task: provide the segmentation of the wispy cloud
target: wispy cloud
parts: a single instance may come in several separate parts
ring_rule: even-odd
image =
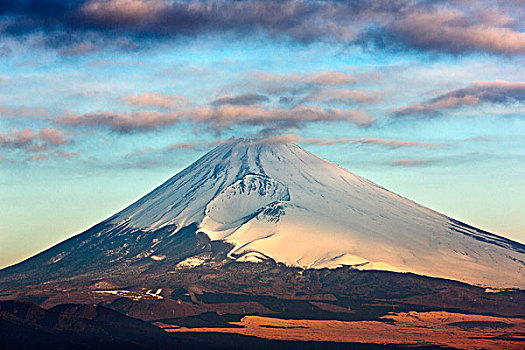
[[[241,94],[243,95],[226,96],[222,96],[217,98],[210,103],[215,106],[228,105],[246,106],[250,105],[259,104],[266,102],[270,100],[267,96],[259,94]]]
[[[484,103],[502,104],[516,102],[525,102],[525,82],[493,81],[478,81],[467,87],[450,91],[423,102],[416,102],[394,111],[394,116],[419,115],[435,115],[444,110],[460,108],[466,106],[475,106]]]
[[[14,66],[19,67],[25,67],[38,68],[40,67],[40,63],[36,61],[18,61],[14,63]]]
[[[77,152],[68,152],[60,150],[57,150],[54,154],[62,158],[74,158],[79,156],[79,153]]]
[[[249,72],[245,78],[252,80],[258,89],[268,94],[277,95],[285,93],[294,94],[303,93],[315,88],[323,86],[342,86],[356,83],[362,76],[354,73],[334,70],[335,71],[322,71],[300,74],[291,74],[287,75],[275,74],[262,71]]]
[[[0,135],[0,147],[4,148],[19,149],[24,149],[30,151],[39,151],[51,147],[57,147],[71,142],[67,137],[67,133],[62,130],[49,127],[43,127],[39,132],[28,128],[16,130],[11,130]]]
[[[394,160],[389,163],[389,164],[394,166],[411,167],[425,166],[434,163],[434,161],[433,160],[421,159],[413,159],[403,158],[401,159]]]
[[[356,104],[373,104],[377,103],[381,100],[380,95],[378,92],[363,91],[350,89],[322,89],[320,90],[312,91],[301,100],[303,101],[333,104],[355,105]]]
[[[298,143],[308,145],[317,145],[328,146],[344,144],[365,144],[385,146],[389,148],[412,147],[416,147],[429,148],[447,145],[443,143],[429,143],[417,141],[396,140],[379,138],[373,138],[369,137],[365,138],[305,138],[295,134],[282,134],[280,135],[273,135],[261,138],[260,142],[277,143]]]
[[[495,142],[495,139],[490,137],[484,136],[478,136],[474,137],[471,137],[464,140],[467,141],[471,141],[488,142]]]
[[[25,157],[25,161],[29,162],[42,161],[49,159],[49,156],[42,154],[38,154],[40,155],[33,155],[26,158]]]
[[[375,122],[375,118],[367,115],[361,110],[329,109],[316,106],[296,106],[287,109],[277,108],[268,109],[260,105],[246,106],[238,106],[227,105],[218,107],[206,106],[198,107],[186,113],[187,117],[191,118],[192,122],[205,123],[215,130],[223,130],[235,125],[268,126],[274,127],[277,126],[285,128],[292,127],[299,127],[305,124],[323,122],[340,121],[362,126],[367,126]]]
[[[36,162],[45,161],[49,160],[53,158],[60,158],[64,160],[69,160],[67,159],[75,158],[79,156],[79,152],[68,152],[60,150],[55,150],[57,151],[50,152],[43,154],[36,154],[29,156],[24,159],[25,162]]]
[[[108,112],[77,114],[70,114],[56,118],[56,122],[61,125],[78,126],[97,128],[108,128],[113,131],[123,133],[146,131],[152,130],[162,126],[172,125],[178,123],[181,119],[181,115],[174,112],[165,113],[157,111],[146,110],[130,113],[118,113]]]
[[[46,108],[40,107],[18,107],[4,106],[0,105],[0,116],[7,118],[28,117],[32,117],[43,116],[49,114],[49,112]]]
[[[217,140],[209,141],[200,141],[184,142],[171,144],[167,146],[164,150],[170,151],[175,150],[181,150],[185,149],[190,150],[201,150],[206,149],[219,144],[220,143],[226,141],[223,139],[215,139]]]
[[[121,60],[99,59],[95,59],[97,60],[92,60],[88,62],[88,65],[94,67],[116,66],[125,66],[134,67],[138,66],[145,65],[145,62],[140,60],[136,60],[132,61],[128,60]]]
[[[233,84],[230,88],[252,91],[257,93],[241,94],[240,103],[246,99],[249,104],[253,104],[257,98],[261,101],[257,103],[269,102],[269,97],[276,98],[281,106],[290,106],[305,104],[320,104],[330,106],[344,105],[348,106],[374,104],[381,100],[381,92],[377,91],[350,89],[349,86],[359,84],[368,84],[384,79],[381,72],[352,72],[341,70],[329,70],[327,71],[317,71],[298,74],[277,74],[261,71],[253,71],[245,74],[242,83]]]
[[[385,146],[390,148],[409,147],[419,147],[430,148],[438,146],[443,146],[443,143],[429,143],[416,141],[396,140],[377,138],[353,138],[331,139],[325,139],[321,138],[317,139],[313,138],[314,139],[303,139],[302,142],[306,144],[325,145],[348,144],[348,143],[359,144],[365,144],[378,145]]]
[[[108,112],[66,115],[55,119],[58,124],[74,126],[85,126],[95,128],[105,127],[117,132],[123,133],[147,131],[163,126],[173,125],[182,121],[204,125],[217,133],[236,125],[291,128],[289,127],[300,127],[310,123],[314,123],[338,121],[354,124],[360,126],[367,126],[375,122],[375,118],[370,116],[359,110],[331,109],[314,106],[296,106],[287,109],[275,108],[266,108],[261,105],[223,105],[217,106],[205,105],[168,112],[150,111],[140,111],[132,113],[114,113]]]
[[[157,107],[166,109],[184,106],[190,103],[189,99],[185,96],[181,95],[171,95],[165,94],[161,92],[146,92],[139,95],[135,95],[125,96],[121,98],[121,100],[133,106],[138,107]]]

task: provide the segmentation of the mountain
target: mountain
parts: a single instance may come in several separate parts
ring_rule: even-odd
[[[0,283],[18,285],[54,280],[77,279],[88,276],[101,278],[126,273],[131,276],[149,271],[174,270],[216,263],[229,259],[238,262],[259,262],[270,261],[303,269],[317,269],[347,266],[360,270],[380,270],[415,273],[421,275],[450,279],[493,288],[525,288],[525,246],[503,237],[480,230],[415,203],[308,152],[294,144],[266,143],[259,140],[231,139],[212,150],[188,167],[133,204],[87,231],[21,263],[0,271]],[[217,260],[217,251],[222,252],[221,261]]]

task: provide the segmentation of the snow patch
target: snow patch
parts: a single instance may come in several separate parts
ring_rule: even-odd
[[[164,255],[154,255],[150,256],[150,258],[156,261],[160,261],[165,259],[167,257]]]
[[[61,253],[57,255],[50,259],[51,260],[47,263],[49,264],[53,264],[58,262],[64,258],[67,254],[66,252],[61,252]]]
[[[163,299],[163,296],[160,295],[162,291],[162,289],[157,289],[154,293],[151,289],[146,292],[146,295],[148,295],[158,299]]]
[[[189,257],[180,262],[175,266],[178,268],[193,268],[199,266],[203,264],[207,261],[207,259],[202,257]]]

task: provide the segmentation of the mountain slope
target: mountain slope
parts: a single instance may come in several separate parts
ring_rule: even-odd
[[[210,261],[211,241],[221,240],[229,244],[229,259],[257,262],[268,259],[303,268],[332,268],[348,264],[360,269],[374,269],[414,273],[500,288],[525,288],[525,246],[521,244],[475,228],[419,205],[291,144],[269,143],[241,139],[225,142],[136,202],[97,226],[25,262],[3,271],[4,281],[20,279],[23,272],[47,266],[56,278],[74,273],[103,272],[125,265],[131,272],[142,261],[148,261],[148,267],[182,263],[195,265]]]

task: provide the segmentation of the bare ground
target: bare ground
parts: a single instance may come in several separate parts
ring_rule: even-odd
[[[284,319],[256,316],[246,316],[239,322],[229,322],[233,327],[215,328],[189,328],[166,324],[161,322],[154,323],[168,332],[208,332],[231,333],[254,336],[267,339],[305,341],[327,341],[411,345],[417,346],[430,345],[446,346],[464,349],[496,349],[500,350],[513,349],[520,350],[525,347],[525,319],[487,316],[437,311],[433,312],[421,312],[391,313],[382,317],[377,321],[297,320]]]

